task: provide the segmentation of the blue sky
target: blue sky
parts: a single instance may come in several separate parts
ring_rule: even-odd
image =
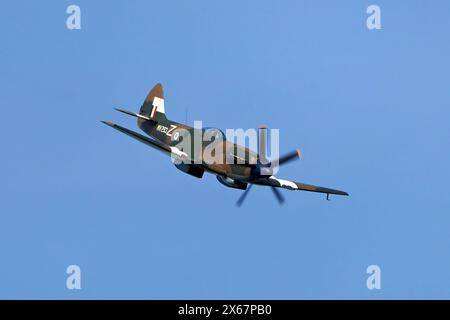
[[[0,298],[165,298],[324,299],[450,298],[450,198],[447,192],[449,179],[450,57],[450,4],[446,1],[339,1],[78,1],[11,1],[2,4],[0,19],[0,104],[2,109],[0,175]],[[177,170],[167,157],[99,123],[108,119],[137,131],[135,121],[112,110],[114,106],[137,111],[150,88],[159,81],[164,84],[167,116],[176,121],[202,120],[205,126],[228,128],[253,128],[263,123],[280,130],[281,154],[301,146],[304,159],[281,168],[279,177],[347,190],[352,196],[325,201],[323,195],[283,190],[287,203],[280,208],[268,188],[254,187],[242,208],[233,206],[241,191],[225,188],[210,174],[200,181]],[[82,267],[81,291],[66,290],[66,267],[74,263]],[[374,3],[381,7],[382,30],[369,31],[366,26],[366,7]],[[66,7],[74,3],[82,8],[82,30],[66,29]],[[382,290],[366,289],[366,267],[373,264],[380,265]]]

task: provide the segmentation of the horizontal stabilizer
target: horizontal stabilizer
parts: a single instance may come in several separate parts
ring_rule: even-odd
[[[146,120],[150,120],[154,121],[153,120],[146,116],[142,115],[129,111],[123,109],[115,108],[114,109],[122,113],[136,117],[142,119]]]

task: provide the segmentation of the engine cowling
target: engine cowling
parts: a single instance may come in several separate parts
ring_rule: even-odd
[[[175,164],[175,167],[180,170],[190,175],[198,178],[202,178],[203,174],[204,174],[204,170],[194,165],[184,164],[185,163],[181,163],[179,164]]]
[[[242,182],[228,177],[217,175],[216,177],[219,182],[224,185],[228,187],[233,188],[244,190],[247,188],[247,183]]]

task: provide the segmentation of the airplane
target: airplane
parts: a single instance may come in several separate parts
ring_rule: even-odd
[[[283,204],[285,200],[278,188],[293,190],[299,190],[326,194],[329,201],[329,194],[347,196],[348,192],[276,178],[273,174],[274,169],[286,164],[301,157],[300,149],[292,151],[274,160],[268,160],[266,156],[267,144],[267,126],[263,125],[258,128],[258,153],[247,148],[223,139],[218,139],[219,147],[233,152],[224,152],[222,161],[213,161],[205,158],[204,150],[209,143],[202,141],[200,148],[188,148],[181,150],[177,146],[181,138],[195,135],[199,129],[169,120],[165,114],[164,96],[162,86],[159,82],[151,90],[147,96],[138,113],[116,108],[117,111],[137,118],[138,127],[147,135],[144,135],[108,121],[101,121],[105,124],[139,141],[172,157],[177,168],[186,173],[197,178],[202,178],[205,172],[214,174],[219,182],[227,187],[244,190],[236,203],[238,207],[242,205],[253,185],[266,186],[270,187],[279,203]],[[217,128],[207,128],[214,135],[224,137],[223,132]]]

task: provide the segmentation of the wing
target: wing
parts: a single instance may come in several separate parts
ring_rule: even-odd
[[[342,195],[347,196],[350,195],[346,192],[339,190],[328,188],[312,185],[295,182],[299,190],[314,192],[329,194]]]
[[[350,195],[346,192],[334,189],[317,186],[292,181],[280,179],[272,176],[267,179],[269,185],[282,188],[293,190],[301,190],[305,191],[322,193],[327,194],[343,195],[347,196]]]
[[[131,137],[151,147],[169,155],[177,157],[183,160],[188,155],[175,147],[170,146],[154,139],[152,139],[136,132],[113,123],[105,121],[101,121],[105,124]]]

